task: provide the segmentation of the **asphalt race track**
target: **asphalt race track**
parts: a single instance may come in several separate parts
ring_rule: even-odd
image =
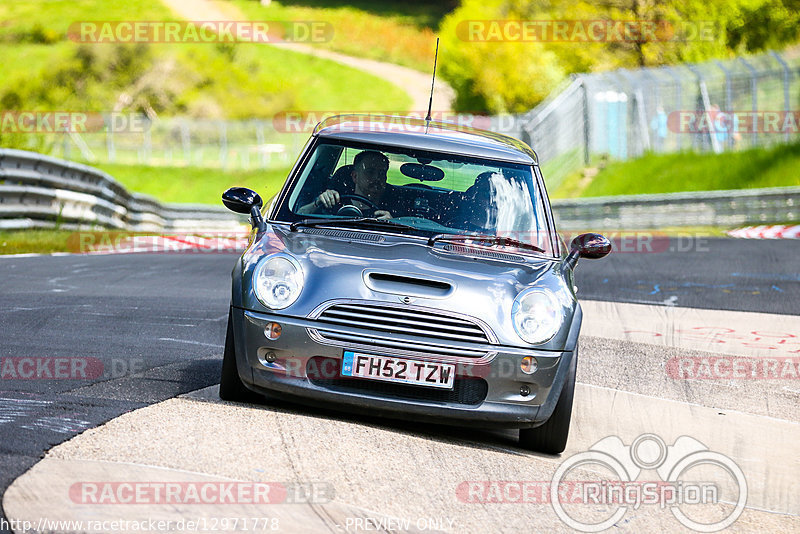
[[[0,481],[4,490],[11,481],[33,465],[47,449],[81,432],[131,410],[215,383],[219,377],[220,361],[230,295],[230,271],[237,256],[231,254],[197,255],[155,255],[0,257],[0,329],[3,333],[1,354],[3,358],[65,357],[98,359],[99,365],[76,370],[75,377],[99,375],[92,379],[5,379],[0,382]],[[38,374],[55,376],[57,370],[45,368]]]
[[[650,247],[627,246],[619,241],[614,242],[630,252],[615,252],[601,261],[583,261],[576,273],[580,287],[579,298],[609,301],[653,304],[736,311],[747,311],[798,315],[800,311],[797,298],[800,287],[800,242],[792,239],[764,240],[693,237],[686,237],[660,241]],[[637,247],[644,252],[636,252]]]
[[[128,412],[216,384],[218,380],[230,287],[229,276],[236,254],[148,254],[0,257],[0,357],[4,358],[0,386],[0,482],[3,493],[13,481],[39,461],[50,448]],[[601,261],[581,260],[577,272],[580,299],[637,304],[646,307],[673,307],[752,312],[790,316],[799,314],[800,276],[797,272],[800,244],[790,240],[765,241],[705,238],[672,242],[670,251],[616,253]],[[588,350],[578,380],[604,389],[588,390],[585,395],[598,396],[617,391],[640,395],[651,394],[652,383],[636,384],[636,369],[618,369],[618,376],[603,368],[606,362]],[[765,381],[751,381],[738,393],[753,402],[752,414],[794,420],[798,393],[784,387],[765,395],[760,389]],[[417,435],[415,427],[354,418],[346,420],[369,429],[374,425],[391,440],[397,434],[446,445],[471,439],[475,432],[443,431],[427,428]],[[520,455],[506,432],[492,432],[477,437],[483,449],[514,458]],[[636,351],[640,362],[647,362],[666,350],[644,340],[628,341],[624,351]],[[665,385],[659,396],[674,402],[698,402],[694,393]],[[613,354],[618,348],[612,334],[591,331],[591,341]],[[702,391],[707,405],[725,404],[727,392],[713,386]],[[163,425],[129,437],[133,440],[157,440],[160,433],[178,431]],[[292,416],[298,408],[284,405],[276,409],[276,417]],[[42,357],[62,359],[61,364],[43,363]],[[204,403],[214,399],[208,391],[198,395]],[[308,423],[310,435],[319,431],[316,421]],[[37,366],[38,379],[24,376]],[[336,426],[340,417],[323,414]],[[559,459],[544,459],[554,467]],[[580,441],[583,430],[577,430],[575,440]],[[701,317],[712,312],[697,311]]]

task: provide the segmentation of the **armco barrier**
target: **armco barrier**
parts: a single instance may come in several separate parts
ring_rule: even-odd
[[[728,227],[800,221],[800,186],[774,188],[688,192],[663,194],[602,197],[553,201],[553,209],[559,230],[586,230],[653,229],[669,227],[708,226]]]
[[[184,204],[163,204],[148,196],[130,192],[106,173],[92,167],[27,151],[0,148],[0,229],[46,228],[59,227],[67,229],[100,227],[135,231],[206,230],[223,231],[239,229],[241,224],[246,223],[246,216],[239,216],[220,206]]]
[[[0,149],[0,228],[8,229],[60,227],[68,229],[98,227],[140,231],[237,230],[246,220],[246,216],[238,216],[221,206],[178,204],[162,204],[150,197],[129,192],[109,175],[95,168],[31,152],[11,149]],[[565,231],[590,229],[609,230],[696,226],[715,226],[728,227],[800,221],[800,187],[712,191],[591,198],[572,200],[554,200],[553,206],[558,228]]]

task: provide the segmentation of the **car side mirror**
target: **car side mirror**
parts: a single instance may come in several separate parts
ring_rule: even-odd
[[[593,233],[585,233],[574,238],[571,244],[571,250],[579,250],[580,258],[599,259],[604,257],[612,251],[612,246],[610,241],[604,235]]]
[[[585,233],[579,235],[572,240],[571,245],[571,250],[565,261],[565,267],[570,268],[574,268],[579,258],[598,259],[602,258],[609,254],[612,250],[612,246],[610,240],[601,234],[591,233]]]
[[[233,187],[226,190],[222,195],[222,203],[229,209],[237,213],[248,214],[251,216],[251,223],[253,227],[257,227],[260,231],[266,226],[260,212],[263,203],[261,198],[257,193],[250,189],[242,187]]]
[[[255,192],[250,189],[242,187],[231,187],[222,194],[222,202],[227,208],[235,212],[249,215],[254,207],[260,209],[263,204],[260,196]]]

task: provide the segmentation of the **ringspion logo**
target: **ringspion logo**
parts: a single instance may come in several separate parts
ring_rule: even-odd
[[[621,524],[628,512],[646,506],[667,510],[683,526],[699,532],[715,532],[731,526],[743,512],[748,496],[748,485],[742,469],[728,456],[711,450],[698,440],[688,436],[679,436],[671,446],[656,434],[641,434],[627,446],[618,436],[608,436],[586,450],[563,460],[550,481],[505,480],[463,481],[455,488],[456,497],[460,502],[488,507],[494,504],[551,505],[556,514],[566,525],[579,532],[600,532]],[[652,471],[656,476],[641,477],[643,473]],[[596,473],[597,478],[586,479],[587,473]]]
[[[683,526],[701,532],[715,532],[731,526],[743,512],[748,496],[748,485],[742,469],[728,456],[708,449],[703,443],[689,436],[679,436],[671,446],[656,434],[641,434],[628,446],[617,436],[609,436],[592,445],[588,450],[569,457],[555,471],[550,488],[550,502],[556,514],[566,525],[580,532],[600,532],[618,524],[631,509],[635,510],[644,505],[656,505],[663,509],[668,508],[675,519]],[[586,469],[612,474],[611,480],[598,480],[581,484],[581,506],[567,506],[570,500],[563,500],[560,488],[564,483],[574,486],[569,478],[571,471],[580,472]],[[642,471],[655,471],[659,480],[639,481]],[[585,504],[592,505],[592,510],[587,517]]]

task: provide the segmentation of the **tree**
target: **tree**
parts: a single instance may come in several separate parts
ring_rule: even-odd
[[[606,0],[590,3],[580,0],[557,2],[553,0],[464,0],[461,6],[444,19],[440,28],[443,42],[441,61],[443,77],[451,83],[458,93],[454,107],[460,111],[517,112],[529,109],[541,101],[569,74],[703,61],[786,46],[797,41],[800,30],[800,0]],[[598,21],[617,29],[625,22],[636,21],[635,29],[656,28],[641,38],[584,39],[578,30],[591,21]],[[530,21],[554,24],[557,20],[573,31],[567,38],[520,39],[518,33],[503,30]]]

